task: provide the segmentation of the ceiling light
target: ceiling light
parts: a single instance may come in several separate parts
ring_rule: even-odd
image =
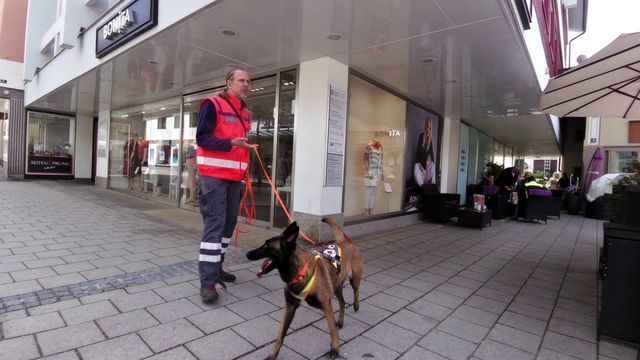
[[[166,107],[161,107],[160,110],[162,111],[166,110]]]
[[[186,106],[191,106],[191,103],[185,103]]]
[[[237,32],[234,31],[229,29],[222,29],[220,32],[225,35],[228,36],[237,36]]]
[[[343,35],[341,33],[337,33],[338,32],[334,33],[329,33],[327,36],[328,39],[331,40],[338,40],[342,39]]]
[[[141,114],[145,114],[145,111],[141,111]]]
[[[422,61],[423,63],[428,64],[435,63],[436,61],[436,59],[431,57],[425,57],[427,58],[423,58]]]
[[[123,118],[127,118],[128,116],[128,114],[124,114],[120,116]]]
[[[159,62],[152,59],[148,59],[147,62],[151,64],[158,65],[156,64],[160,64]]]

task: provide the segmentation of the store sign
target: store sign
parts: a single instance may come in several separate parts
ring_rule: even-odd
[[[96,57],[101,58],[117,48],[123,45],[132,39],[157,25],[157,8],[158,0],[136,0],[128,6],[120,11],[113,17],[97,28],[96,33]]]
[[[376,131],[374,132],[374,136],[378,138],[387,137],[400,137],[401,135],[400,130],[396,129],[390,129],[386,131]]]
[[[73,175],[72,162],[72,157],[67,157],[45,156],[39,155],[28,155],[27,172],[28,174],[49,175]]]

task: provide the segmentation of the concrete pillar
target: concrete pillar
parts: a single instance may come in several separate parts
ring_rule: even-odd
[[[456,58],[452,39],[448,39],[445,58],[445,104],[442,137],[441,174],[440,190],[444,193],[455,193],[457,189],[457,182],[459,155],[462,96],[461,79],[454,78],[455,68],[461,66],[459,62],[460,58]]]
[[[81,115],[77,115],[76,120],[75,152],[75,161],[74,168],[75,179],[90,179],[92,172],[92,157],[93,151],[92,147],[93,143],[93,117]]]
[[[96,143],[97,149],[95,186],[103,188],[107,188],[108,184],[109,162],[108,163],[109,145],[110,119],[112,67],[112,63],[106,63],[100,70],[99,86],[98,123],[97,139]]]
[[[325,57],[300,64],[300,70],[298,92],[296,100],[293,183],[294,190],[293,207],[294,216],[303,230],[313,238],[323,241],[331,239],[328,227],[320,227],[320,221],[323,216],[331,215],[341,217],[342,205],[343,186],[325,186],[329,98],[329,89],[330,85],[347,93],[348,88],[349,70],[347,66],[331,58]]]

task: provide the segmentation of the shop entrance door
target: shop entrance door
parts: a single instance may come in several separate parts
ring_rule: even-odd
[[[248,134],[249,142],[258,145],[258,151],[268,173],[278,190],[287,207],[291,208],[293,191],[291,187],[293,162],[294,104],[295,105],[296,69],[271,76],[254,79],[252,83],[252,89],[246,101],[252,117],[251,129]],[[249,171],[249,178],[252,184],[256,213],[256,224],[267,227],[285,227],[288,223],[288,219],[273,193],[256,156],[252,153]],[[195,134],[199,104],[202,100],[218,93],[222,88],[207,92],[184,97],[183,108],[183,148],[187,151],[195,146]],[[191,206],[188,201],[181,201],[180,206],[198,211],[197,206]],[[183,176],[183,182],[190,182],[189,176]],[[189,169],[188,159],[183,168]],[[183,198],[188,199],[188,190]],[[194,182],[198,182],[198,177],[194,176]]]

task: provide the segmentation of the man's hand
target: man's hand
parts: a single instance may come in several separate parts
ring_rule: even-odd
[[[241,138],[236,138],[231,140],[231,145],[239,147],[248,149],[252,149],[258,146],[257,144],[250,144],[248,143],[248,139],[243,137],[239,137]]]

